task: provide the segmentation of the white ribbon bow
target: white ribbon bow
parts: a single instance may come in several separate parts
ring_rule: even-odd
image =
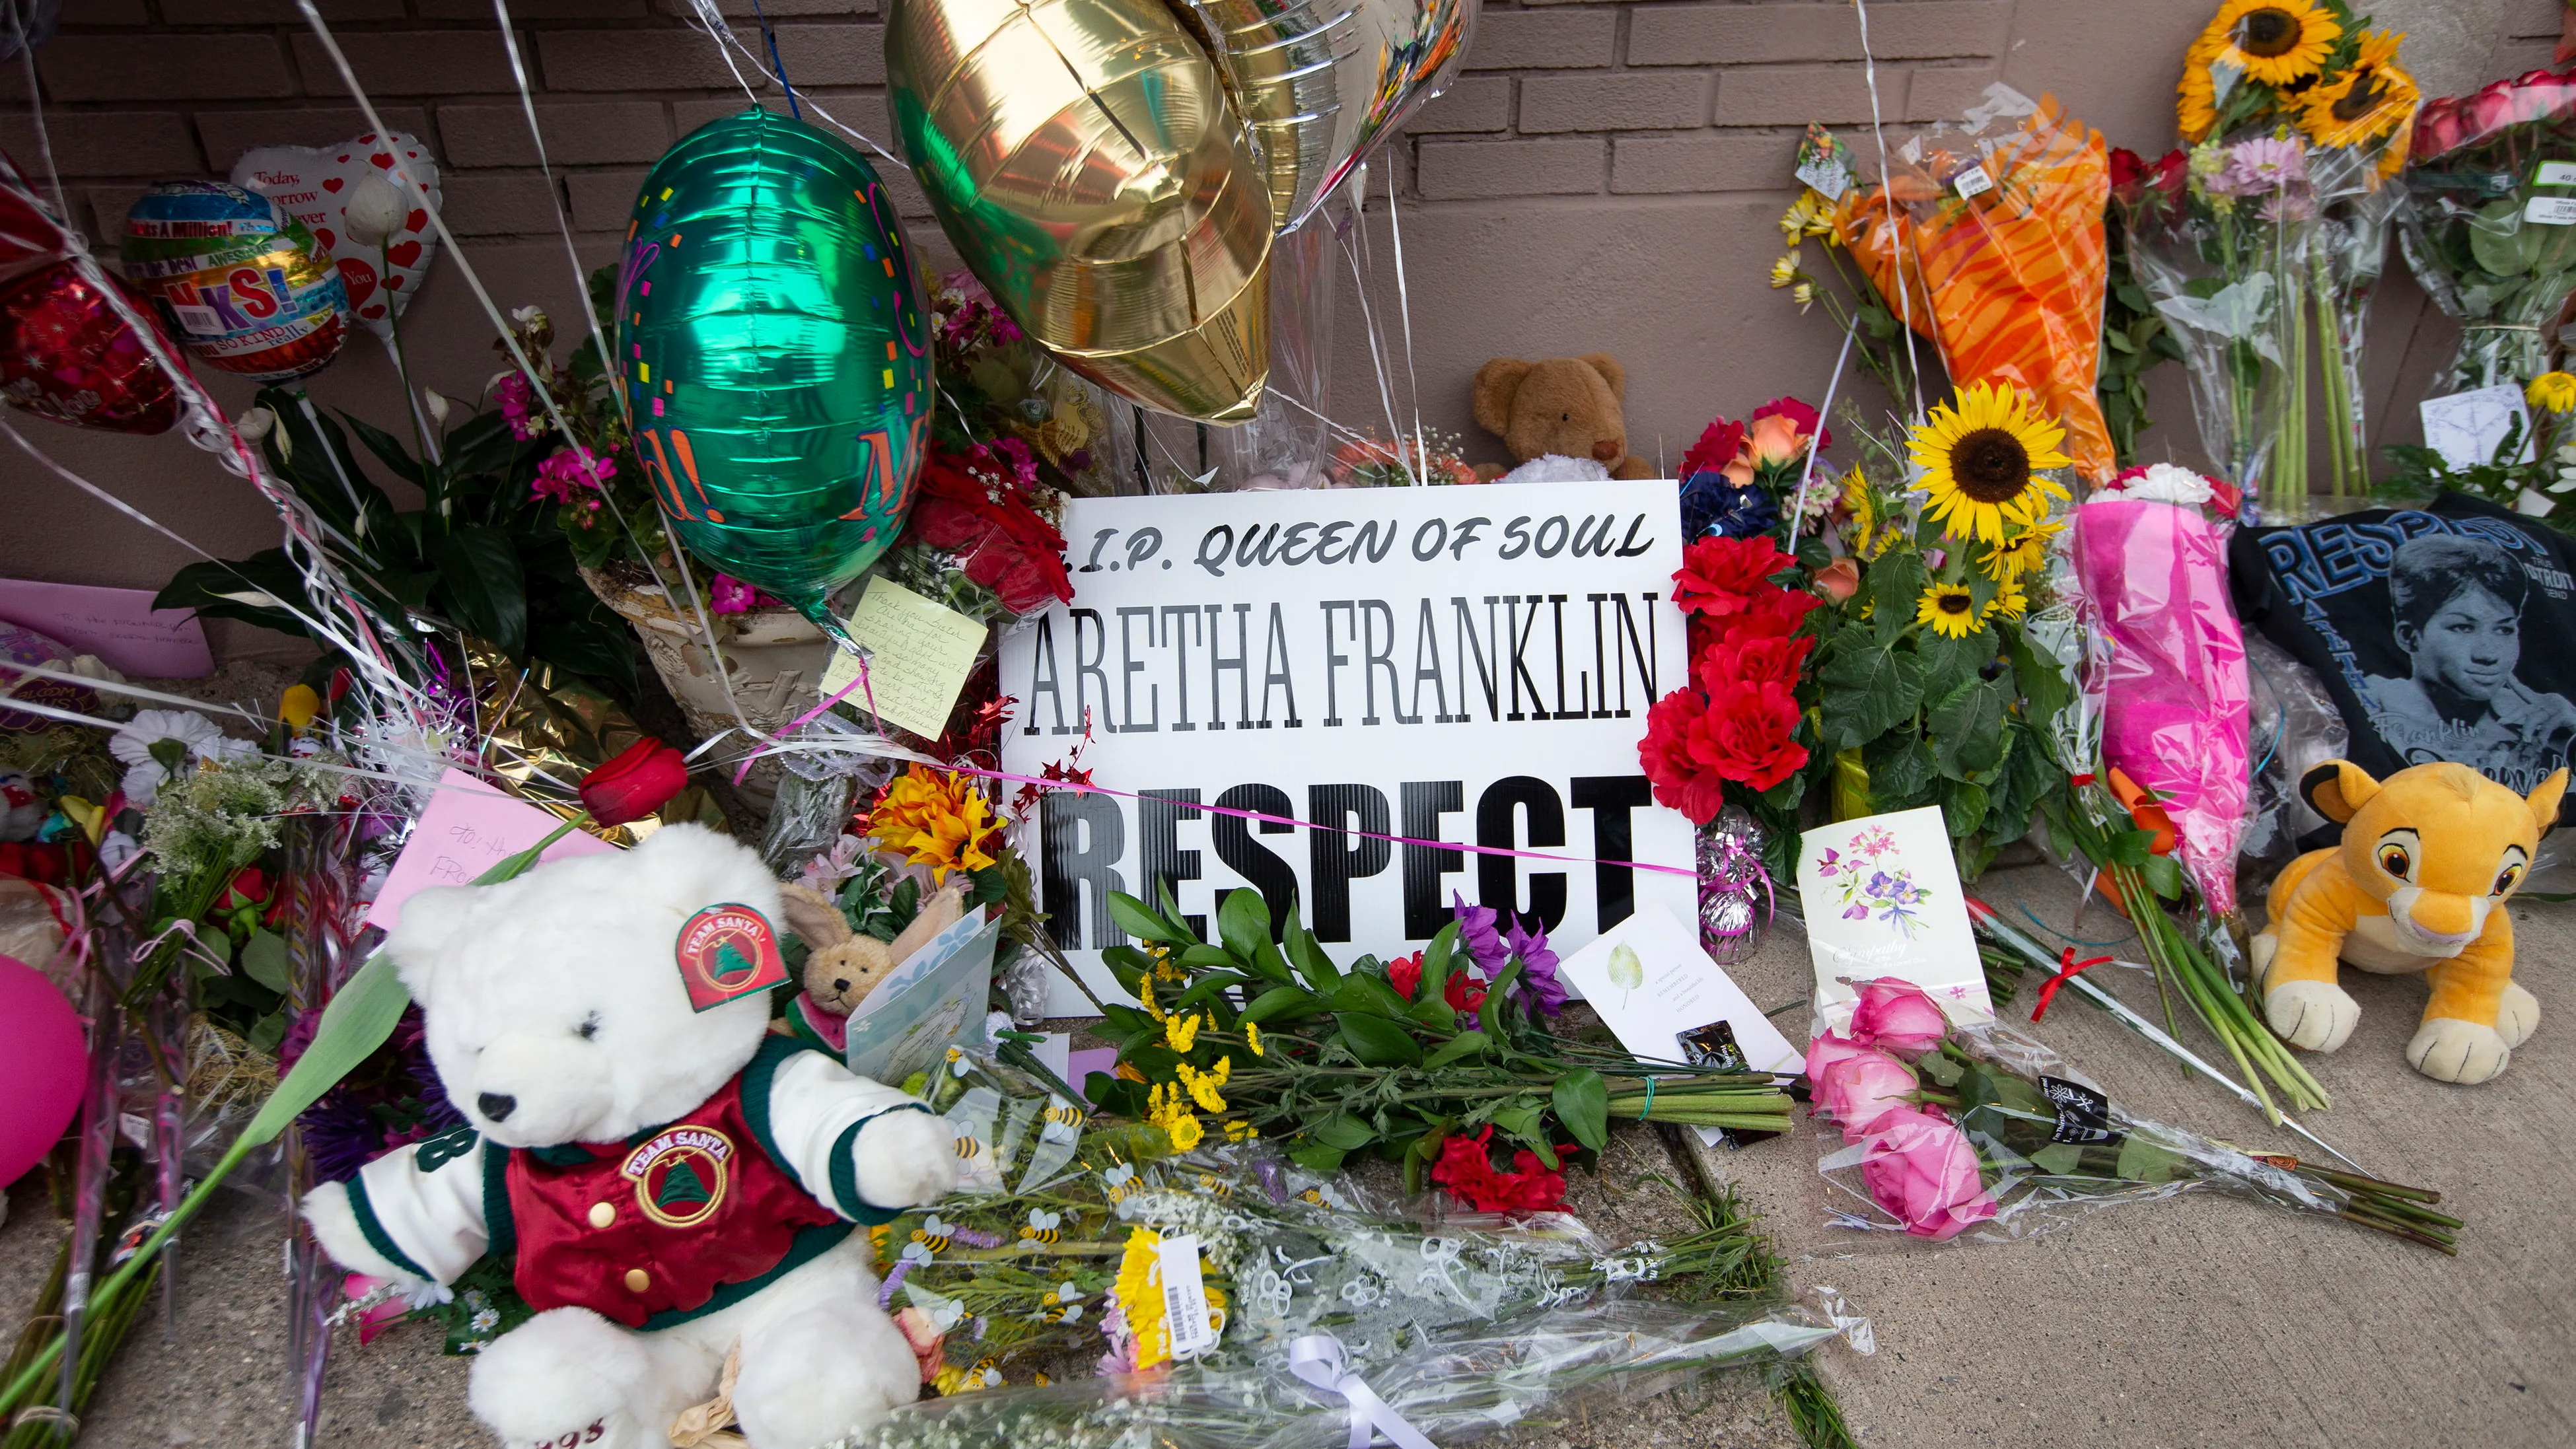
[[[1321,1390],[1343,1397],[1350,1410],[1349,1449],[1369,1449],[1379,1431],[1401,1449],[1437,1449],[1433,1444],[1380,1397],[1360,1376],[1345,1369],[1343,1346],[1330,1334],[1299,1337],[1288,1346],[1288,1368],[1300,1379]]]

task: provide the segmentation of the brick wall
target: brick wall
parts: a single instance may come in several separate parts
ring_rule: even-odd
[[[1424,421],[1466,436],[1476,457],[1500,456],[1468,419],[1467,378],[1485,357],[1610,351],[1627,363],[1634,450],[1671,460],[1714,412],[1740,414],[1779,393],[1822,394],[1837,338],[1764,285],[1796,137],[1810,119],[1834,125],[1869,155],[1859,15],[1848,3],[1627,3],[1623,0],[1499,0],[1486,6],[1461,73],[1372,167],[1371,311],[1389,345],[1407,314]],[[512,0],[511,17],[527,59],[559,191],[548,197],[488,0],[323,0],[323,10],[388,124],[421,135],[445,164],[446,217],[500,302],[577,306],[556,233],[554,201],[566,207],[588,264],[607,259],[637,182],[678,135],[744,102],[736,74],[709,40],[685,26],[686,0]],[[291,0],[69,0],[65,30],[35,57],[53,149],[75,217],[111,243],[127,203],[154,180],[222,175],[247,147],[338,142],[365,125]],[[2116,142],[2149,152],[2171,144],[2171,83],[2211,0],[1875,0],[1868,14],[1881,120],[1892,129],[1958,112],[1999,79],[2033,95],[2051,89]],[[0,542],[0,575],[155,584],[187,556],[0,452],[0,486],[21,503],[18,528]],[[220,553],[273,542],[274,526],[257,500],[172,441],[111,439],[38,425],[44,446]],[[2377,18],[2412,33],[2406,56],[2433,95],[2547,62],[2558,0],[2381,0]],[[891,148],[877,0],[777,0],[766,5],[788,73],[812,100]],[[414,374],[441,391],[474,396],[497,365],[482,318],[451,262],[440,261],[405,324]],[[2395,264],[2374,322],[2373,415],[2395,438],[2412,432],[2412,399],[2450,337]],[[1334,411],[1348,422],[1385,425],[1352,279],[1341,277]],[[388,422],[401,416],[387,361],[362,338],[312,386],[318,400]],[[38,161],[22,66],[0,65],[0,144],[32,169]],[[2167,368],[2152,449],[2195,452],[2180,377]],[[1400,189],[1410,296],[1396,297],[1383,199],[1390,174]],[[886,168],[907,215],[926,218],[917,190]],[[750,0],[721,0],[754,45]],[[914,241],[940,253],[935,225],[919,221]]]

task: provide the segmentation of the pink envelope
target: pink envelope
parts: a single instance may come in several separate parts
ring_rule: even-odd
[[[507,857],[537,844],[561,823],[556,817],[508,796],[463,771],[451,769],[444,774],[428,806],[396,860],[368,914],[368,923],[390,929],[398,922],[403,902],[420,890],[438,886],[467,885]],[[576,829],[548,848],[541,859],[546,861],[617,850],[615,846]]]

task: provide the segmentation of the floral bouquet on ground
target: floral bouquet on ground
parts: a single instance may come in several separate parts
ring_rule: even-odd
[[[1834,1214],[1846,1227],[1891,1229],[1942,1242],[1974,1229],[1979,1237],[2014,1237],[2041,1229],[2085,1204],[2154,1199],[2205,1188],[2246,1195],[2287,1208],[2329,1214],[2452,1254],[2461,1221],[2433,1210],[2441,1194],[2272,1155],[2252,1155],[2186,1130],[2133,1116],[2042,1044],[1996,1024],[1954,1028],[1920,987],[1887,977],[1861,984],[1843,1027],[1814,1038],[1805,1066],[1814,1110],[1840,1137],[1818,1163],[1826,1180],[1861,1204]]]
[[[2499,80],[2471,96],[2435,100],[2420,115],[2405,181],[2413,202],[2401,220],[2401,248],[2427,295],[2464,330],[2452,360],[2429,389],[2434,396],[2504,384],[2524,385],[2549,370],[2555,328],[2576,285],[2576,133],[2576,75],[2534,71],[2513,80]]]
[[[2025,621],[2048,597],[2036,588],[2068,489],[2056,480],[2062,431],[2014,388],[1977,385],[1941,406],[1898,447],[1864,437],[1871,456],[1839,480],[1830,539],[1804,539],[1795,559],[1764,538],[1701,538],[1687,545],[1672,597],[1689,618],[1693,681],[1654,705],[1639,753],[1659,800],[1704,825],[1732,800],[1765,825],[1772,873],[1785,876],[1807,793],[1828,790],[1833,819],[1940,804],[1966,875],[1974,875],[2064,783],[2040,737],[2062,692],[2025,642]]]
[[[1219,940],[1201,942],[1167,899],[1159,912],[1133,896],[1110,895],[1117,925],[1144,945],[1109,948],[1103,959],[1141,1006],[1108,1005],[1099,1034],[1119,1047],[1118,1075],[1093,1074],[1086,1092],[1102,1109],[1152,1121],[1184,1152],[1216,1132],[1228,1141],[1277,1138],[1290,1159],[1313,1172],[1332,1172],[1355,1154],[1374,1153],[1402,1161],[1408,1190],[1428,1177],[1474,1209],[1545,1211],[1562,1202],[1564,1155],[1601,1149],[1612,1117],[1754,1131],[1784,1131],[1790,1102],[1767,1073],[1648,1060],[1552,1035],[1545,1026],[1566,1000],[1544,934],[1464,901],[1424,951],[1388,963],[1366,956],[1341,969],[1292,916],[1275,939],[1269,907],[1256,890],[1233,890],[1218,907]]]
[[[1810,460],[1832,446],[1831,430],[1822,428],[1816,411],[1795,397],[1782,397],[1756,407],[1749,426],[1721,417],[1713,420],[1685,454],[1679,471],[1685,540],[1712,537],[1748,539],[1772,535],[1788,537],[1790,514],[1805,510],[1797,532],[1812,535],[1836,502],[1837,486],[1830,470],[1817,474]]]

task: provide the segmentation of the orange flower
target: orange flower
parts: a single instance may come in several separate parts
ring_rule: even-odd
[[[2109,789],[2117,802],[2129,812],[2134,826],[2151,834],[2150,854],[2167,856],[2176,847],[2177,835],[2171,819],[2149,791],[2138,785],[2116,767],[2107,772]]]

